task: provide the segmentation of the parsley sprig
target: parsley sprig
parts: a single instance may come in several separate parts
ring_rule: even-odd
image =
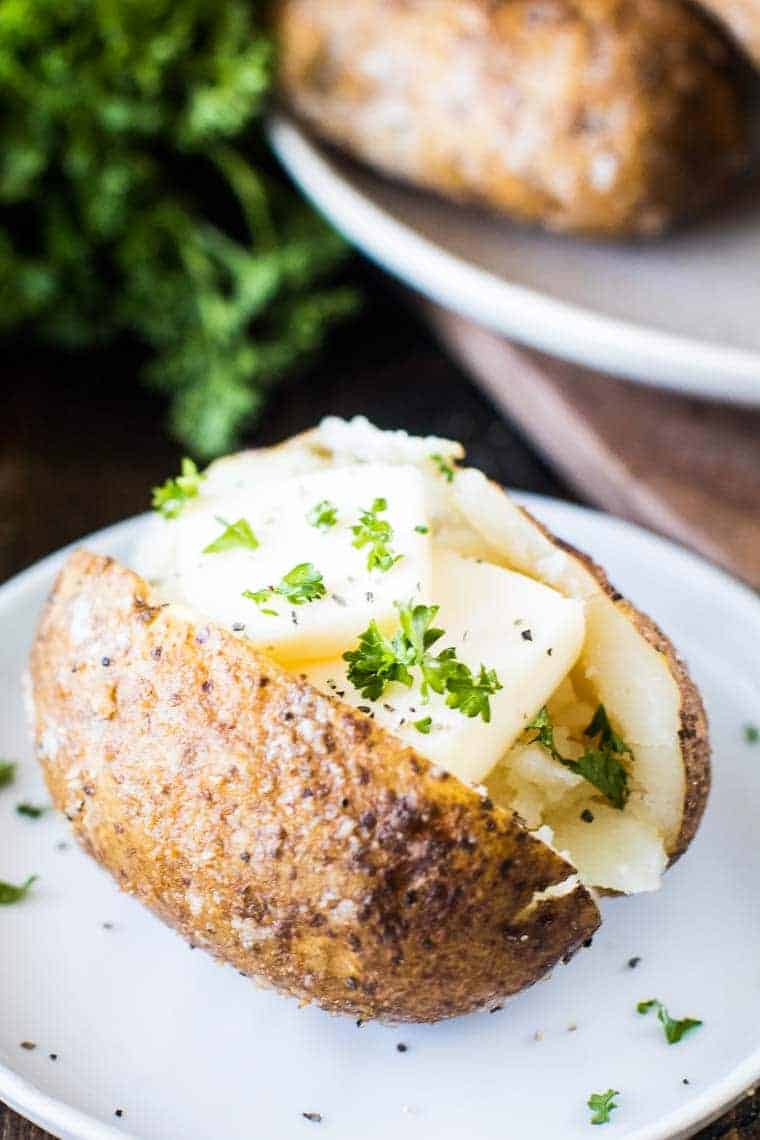
[[[33,819],[38,819],[49,810],[49,806],[45,805],[36,805],[25,801],[19,802],[16,806],[16,813],[21,816]]]
[[[632,750],[612,728],[603,705],[599,704],[590,723],[584,731],[585,736],[595,741],[579,759],[575,760],[562,756],[555,743],[553,722],[546,706],[542,707],[526,728],[535,730],[536,735],[531,738],[531,743],[540,743],[554,759],[585,779],[603,793],[614,808],[623,810],[630,793],[628,785],[628,773],[623,763],[624,756],[632,757]]]
[[[217,515],[216,520],[223,529],[217,538],[203,548],[203,554],[210,554],[241,548],[253,550],[258,549],[259,543],[248,521],[242,517],[231,524]]]
[[[361,510],[359,522],[351,528],[354,537],[353,546],[359,550],[368,545],[367,570],[378,569],[386,573],[401,559],[402,555],[394,555],[390,549],[390,544],[394,536],[393,528],[387,520],[378,518],[379,514],[387,511],[388,506],[386,498],[379,497],[374,499],[370,510]]]
[[[308,513],[306,517],[310,525],[321,530],[328,530],[337,524],[337,509],[335,505],[328,500],[324,499],[317,503]]]
[[[455,474],[455,469],[451,462],[446,457],[440,453],[431,453],[429,458],[435,465],[440,473],[445,479],[449,483],[453,482]]]
[[[16,885],[6,882],[0,880],[0,905],[9,905],[20,901],[25,897],[32,885],[37,879],[37,875],[31,875],[20,885]]]
[[[10,785],[15,778],[16,767],[16,763],[11,761],[0,760],[0,788]]]
[[[703,1024],[701,1020],[690,1018],[685,1018],[678,1020],[671,1018],[662,1002],[657,999],[651,999],[637,1003],[637,1013],[644,1015],[648,1014],[651,1010],[656,1009],[658,1019],[662,1025],[668,1044],[679,1043],[685,1034],[699,1027]]]
[[[616,1109],[618,1106],[614,1101],[615,1097],[620,1095],[619,1092],[610,1088],[603,1093],[593,1093],[588,1097],[587,1105],[592,1113],[590,1123],[594,1125],[600,1125],[610,1122],[610,1112]]]
[[[199,470],[192,459],[184,457],[181,462],[181,472],[179,476],[169,478],[160,486],[153,488],[152,495],[152,506],[154,510],[159,511],[166,519],[173,519],[179,516],[189,500],[198,496],[201,484],[205,477]]]
[[[374,620],[360,636],[358,647],[342,655],[349,665],[348,679],[367,699],[378,700],[394,680],[410,688],[413,682],[413,669],[419,669],[422,679],[421,691],[424,699],[431,689],[438,694],[446,694],[446,704],[468,717],[480,717],[488,724],[491,715],[490,697],[502,687],[494,670],[481,665],[479,675],[474,675],[467,665],[457,659],[455,649],[450,647],[435,655],[429,651],[445,632],[432,625],[440,607],[409,603],[405,605],[397,604],[399,612],[399,629],[391,639],[384,635]],[[430,725],[419,729],[419,723],[426,724],[428,717],[414,725],[423,733],[429,730]]]
[[[270,586],[254,591],[244,590],[242,596],[256,603],[263,613],[277,616],[278,611],[263,606],[278,594],[293,605],[302,605],[326,596],[326,589],[322,575],[311,562],[306,562],[294,566],[281,580],[277,586]]]

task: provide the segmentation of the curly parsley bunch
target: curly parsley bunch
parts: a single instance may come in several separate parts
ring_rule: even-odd
[[[266,31],[266,4],[243,0],[3,0],[0,17],[0,330],[27,326],[58,343],[81,348],[125,332],[136,334],[153,350],[146,379],[170,398],[172,432],[203,459],[230,447],[243,426],[258,414],[267,388],[302,363],[320,345],[331,323],[355,305],[349,290],[319,285],[344,252],[340,239],[278,178],[258,125],[273,78],[273,46]]]

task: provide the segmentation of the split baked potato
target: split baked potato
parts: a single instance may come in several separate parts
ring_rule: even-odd
[[[736,79],[737,55],[700,13],[678,0],[409,0],[279,0],[275,7],[281,87],[288,104],[320,135],[382,171],[463,202],[475,202],[522,221],[557,230],[607,236],[652,236],[717,200],[747,157],[747,118]],[[752,5],[758,0],[712,0],[716,4]]]
[[[332,1011],[399,1021],[431,1021],[494,1005],[533,983],[589,939],[601,921],[594,893],[654,890],[664,869],[685,851],[698,826],[709,788],[709,736],[699,695],[665,635],[617,593],[591,561],[553,537],[478,471],[457,466],[463,450],[452,442],[378,431],[364,420],[330,420],[281,446],[218,460],[201,476],[191,464],[154,494],[158,510],[131,569],[111,558],[78,550],[62,569],[41,618],[30,661],[36,746],[54,802],[68,817],[81,844],[130,891],[190,940],[255,979]]]

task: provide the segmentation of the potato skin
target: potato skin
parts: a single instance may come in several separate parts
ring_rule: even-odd
[[[535,893],[565,880],[573,869],[512,817],[381,730],[368,718],[289,674],[225,630],[186,619],[181,611],[156,605],[145,581],[112,559],[81,551],[69,556],[42,615],[30,660],[38,754],[55,804],[67,814],[81,843],[116,879],[188,939],[256,979],[328,1010],[395,1021],[432,1021],[492,1005],[533,983],[590,937],[601,920],[585,887],[529,905]]]
[[[275,10],[280,52],[280,82],[288,103],[320,134],[382,170],[460,201],[480,203],[517,219],[557,230],[607,236],[654,235],[717,199],[736,170],[747,163],[746,117],[731,69],[731,49],[699,14],[677,0],[382,0],[279,0]]]
[[[636,608],[612,586],[604,570],[582,551],[554,535],[538,520],[522,507],[523,514],[555,545],[577,560],[596,580],[603,591],[649,643],[666,658],[669,670],[676,681],[681,699],[679,736],[685,776],[685,794],[680,831],[675,842],[667,852],[669,859],[668,866],[672,866],[688,848],[698,828],[706,806],[711,783],[710,743],[707,716],[700,693],[671,641],[651,618]]]

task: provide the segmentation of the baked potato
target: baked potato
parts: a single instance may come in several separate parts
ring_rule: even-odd
[[[29,660],[36,746],[54,802],[67,815],[80,842],[118,881],[191,941],[265,985],[359,1018],[432,1021],[496,1004],[534,982],[588,941],[600,922],[595,892],[655,890],[663,872],[687,847],[699,823],[709,787],[709,736],[699,695],[665,635],[613,589],[593,562],[553,537],[478,471],[459,467],[460,445],[377,430],[364,420],[330,420],[283,445],[219,460],[202,475],[191,464],[155,492],[156,514],[130,568],[108,557],[77,550],[63,566],[41,618]]]
[[[735,54],[704,17],[677,0],[444,0],[280,0],[275,7],[282,91],[288,104],[323,137],[391,175],[437,191],[457,201],[478,203],[517,219],[556,230],[607,236],[652,236],[717,199],[747,158],[746,119],[734,74]]]

